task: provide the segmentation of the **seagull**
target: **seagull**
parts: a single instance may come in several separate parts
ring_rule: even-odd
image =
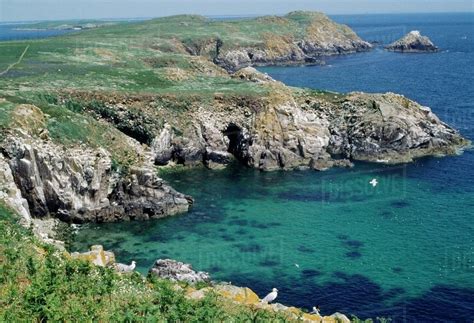
[[[295,267],[300,268],[300,265],[296,263],[295,262]]]
[[[278,294],[278,290],[275,288],[273,288],[271,292],[260,301],[263,303],[269,303],[273,301],[277,298]]]
[[[136,267],[136,262],[132,260],[131,265],[127,265],[119,263],[115,264],[115,268],[118,272],[122,273],[126,273],[133,272]]]
[[[374,187],[376,187],[378,184],[378,182],[376,178],[374,178],[368,183],[370,184]]]
[[[313,314],[320,315],[319,308],[319,306],[315,306],[312,308],[312,312],[309,314]]]

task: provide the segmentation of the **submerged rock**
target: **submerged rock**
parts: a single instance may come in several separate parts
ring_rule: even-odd
[[[389,45],[385,47],[388,51],[404,52],[408,53],[413,52],[434,52],[438,51],[438,47],[436,47],[428,37],[424,36],[423,37],[419,31],[412,31],[400,39]]]
[[[155,275],[160,278],[167,279],[174,281],[181,281],[193,284],[200,282],[210,282],[210,278],[209,274],[201,271],[197,272],[193,270],[191,265],[169,259],[160,259],[155,262],[154,266],[150,270],[150,274]]]

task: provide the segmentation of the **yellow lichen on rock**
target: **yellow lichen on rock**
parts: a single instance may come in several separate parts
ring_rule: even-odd
[[[296,50],[293,43],[293,38],[289,35],[279,35],[272,33],[264,33],[263,36],[265,46],[267,49],[268,56],[271,58],[277,58],[281,56],[286,55],[291,52]]]
[[[71,254],[71,258],[76,259],[84,260],[89,262],[92,264],[103,267],[111,265],[115,263],[115,256],[113,252],[108,251],[104,251],[102,245],[95,245],[91,247],[89,252],[81,253],[76,252]]]
[[[257,304],[260,300],[257,294],[250,289],[246,287],[238,287],[230,285],[219,285],[214,288],[218,294],[224,297],[232,300],[239,303],[246,304]]]
[[[20,128],[33,135],[41,135],[41,133],[46,131],[46,119],[42,111],[37,107],[33,105],[29,104],[20,104],[15,107],[11,114],[13,126]]]

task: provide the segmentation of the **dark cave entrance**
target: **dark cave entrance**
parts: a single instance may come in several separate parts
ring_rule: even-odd
[[[246,163],[247,159],[248,159],[247,152],[249,144],[246,137],[243,133],[242,128],[233,123],[230,123],[227,128],[223,133],[229,139],[228,152],[234,155],[235,158],[240,161]]]

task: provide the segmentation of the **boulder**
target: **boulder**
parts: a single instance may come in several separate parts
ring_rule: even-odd
[[[150,270],[150,274],[164,279],[168,279],[172,281],[186,282],[192,284],[203,282],[210,282],[210,278],[209,274],[201,271],[197,271],[193,270],[191,265],[180,262],[175,260],[167,259],[158,259]]]
[[[89,262],[94,265],[105,267],[115,264],[115,256],[113,252],[108,251],[104,251],[103,246],[99,245],[95,245],[91,247],[89,252],[80,253],[76,251],[69,256],[74,259],[84,260]]]

